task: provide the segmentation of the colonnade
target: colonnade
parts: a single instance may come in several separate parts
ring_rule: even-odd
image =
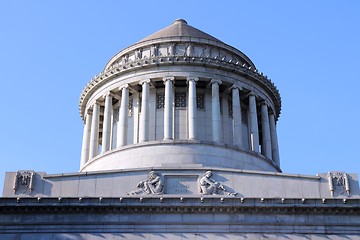
[[[235,83],[230,87],[232,100],[233,134],[233,145],[239,148],[243,148],[243,134],[249,134],[250,150],[251,151],[260,153],[260,144],[261,146],[261,154],[267,158],[272,160],[279,166],[279,152],[277,138],[275,118],[273,111],[268,112],[269,107],[265,100],[258,101],[255,93],[251,92],[243,97],[243,88]],[[93,105],[86,110],[81,158],[81,167],[85,165],[88,160],[98,155],[99,144],[100,108],[100,100],[93,102]],[[196,77],[187,77],[188,93],[187,116],[187,133],[189,141],[198,139],[197,130],[197,117],[196,86],[199,79]],[[212,134],[212,141],[218,144],[222,143],[221,134],[222,128],[221,124],[220,101],[220,88],[222,81],[214,79],[210,81],[211,87],[211,112]],[[138,143],[149,141],[150,103],[149,99],[150,93],[150,79],[139,82],[142,89],[141,108],[138,129]],[[164,112],[164,120],[163,127],[164,133],[163,140],[173,140],[173,87],[175,78],[171,76],[163,78],[165,89]],[[126,84],[119,89],[121,93],[118,125],[116,135],[117,136],[116,147],[121,147],[127,145],[128,112],[129,96],[129,85]],[[114,97],[118,98],[113,92],[109,92],[102,97],[102,103],[104,107],[102,126],[102,131],[101,154],[110,150],[111,137],[112,133],[111,120],[113,110],[112,102]],[[242,122],[242,109],[241,99],[248,98],[248,133],[243,133]],[[259,130],[257,106],[260,105],[261,136],[262,142],[259,144]]]

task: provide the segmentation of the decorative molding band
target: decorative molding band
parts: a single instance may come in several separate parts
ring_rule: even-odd
[[[269,199],[259,198],[244,198],[204,196],[196,197],[186,197],[182,196],[174,197],[160,195],[155,197],[140,196],[134,197],[110,198],[103,197],[97,198],[0,198],[0,214],[6,214],[61,213],[82,213],[91,212],[138,213],[222,213],[233,214],[238,213],[261,214],[282,214],[345,215],[360,215],[360,199],[284,199],[273,198]]]

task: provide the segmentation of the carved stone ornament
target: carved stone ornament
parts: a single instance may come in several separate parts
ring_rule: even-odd
[[[34,178],[35,172],[32,170],[22,170],[17,172],[15,176],[13,189],[15,194],[18,191],[24,193],[28,191],[31,193],[33,189],[34,185]]]
[[[137,189],[126,194],[129,195],[139,195],[144,194],[148,195],[153,194],[157,195],[159,194],[163,194],[163,189],[164,189],[163,185],[163,181],[162,176],[158,173],[154,171],[151,171],[147,179],[143,181],[140,181],[137,185]]]
[[[198,181],[200,194],[209,195],[218,195],[225,194],[233,196],[237,196],[237,192],[230,191],[223,185],[212,178],[212,174],[213,175],[211,171],[207,171],[202,177],[200,177]]]
[[[350,186],[348,176],[345,172],[330,172],[327,174],[329,186],[330,193],[331,191],[331,196],[334,197],[334,193],[336,193],[339,195],[343,195],[346,193],[347,196],[351,195],[350,194]]]
[[[123,64],[127,63],[129,60],[129,55],[127,54],[123,56],[121,62]]]
[[[136,49],[135,52],[135,58],[136,60],[141,59],[142,59],[142,49],[140,48],[141,49]]]
[[[151,53],[151,57],[157,57],[158,55],[158,45],[152,45],[150,49]]]

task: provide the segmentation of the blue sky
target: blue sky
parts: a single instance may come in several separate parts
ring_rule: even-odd
[[[319,172],[338,170],[360,174],[359,144],[360,128],[360,109],[358,105],[360,82],[359,71],[360,41],[360,2],[355,0],[342,1],[181,1],[175,4],[175,1],[116,1],[10,1],[0,0],[0,57],[1,81],[0,154],[0,192],[4,181],[4,172],[25,169],[32,169],[38,172],[57,173],[78,171],[79,167],[83,126],[78,109],[78,102],[81,91],[92,77],[101,71],[109,59],[119,51],[152,33],[169,25],[177,18],[184,18],[191,25],[242,51],[254,62],[257,67],[273,80],[280,91],[283,103],[278,130],[282,172],[314,175]]]

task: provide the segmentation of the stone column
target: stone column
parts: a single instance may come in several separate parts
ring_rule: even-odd
[[[105,95],[105,101],[104,116],[103,123],[102,142],[102,153],[106,152],[107,151],[110,149],[110,145],[111,127],[111,123],[112,103],[112,96],[110,92]]]
[[[99,142],[99,120],[100,106],[98,102],[96,101],[93,106],[93,113],[91,125],[90,142],[89,157],[90,159],[98,155]]]
[[[212,88],[212,125],[213,141],[217,143],[220,143],[221,141],[220,137],[221,135],[221,121],[220,106],[219,89],[219,85],[223,83],[222,82],[218,80],[211,80]]]
[[[174,138],[172,137],[173,131],[173,82],[175,78],[173,77],[164,77],[163,79],[165,86],[165,97],[164,116],[164,140],[171,140]]]
[[[121,87],[122,95],[121,99],[121,103],[119,113],[119,119],[117,133],[117,147],[119,147],[123,146],[127,144],[127,134],[128,118],[128,114],[129,94],[129,87],[127,83],[125,86]]]
[[[278,146],[277,133],[275,121],[275,118],[274,113],[270,113],[269,117],[270,125],[271,144],[272,152],[272,159],[279,167],[280,165],[279,149]]]
[[[250,93],[249,98],[249,105],[250,125],[250,142],[251,150],[257,152],[259,152],[259,142],[258,123],[257,114],[256,103],[256,99],[254,94],[252,93]]]
[[[133,122],[133,144],[135,144],[139,142],[139,121],[140,115],[139,117],[140,105],[140,94],[139,92],[135,92],[132,94],[133,108],[132,112]]]
[[[141,110],[140,116],[139,135],[139,143],[144,142],[149,140],[149,88],[150,80],[145,80],[141,82],[142,87],[142,91]]]
[[[232,87],[232,102],[233,122],[233,144],[238,147],[242,147],[242,117],[241,112],[240,93],[241,87],[237,86],[235,83]]]
[[[80,171],[87,161],[88,161],[89,157],[89,149],[91,130],[92,113],[92,109],[88,109],[85,118],[85,123],[84,127],[82,145],[81,160]]]
[[[188,106],[188,126],[189,124],[188,136],[190,140],[194,140],[197,139],[197,112],[196,93],[196,83],[199,79],[196,77],[189,77],[187,78],[188,88],[189,103]]]
[[[270,134],[269,118],[268,113],[268,107],[265,101],[261,103],[261,115],[262,135],[262,149],[261,147],[262,153],[263,155],[270,159],[272,159],[271,139]]]

